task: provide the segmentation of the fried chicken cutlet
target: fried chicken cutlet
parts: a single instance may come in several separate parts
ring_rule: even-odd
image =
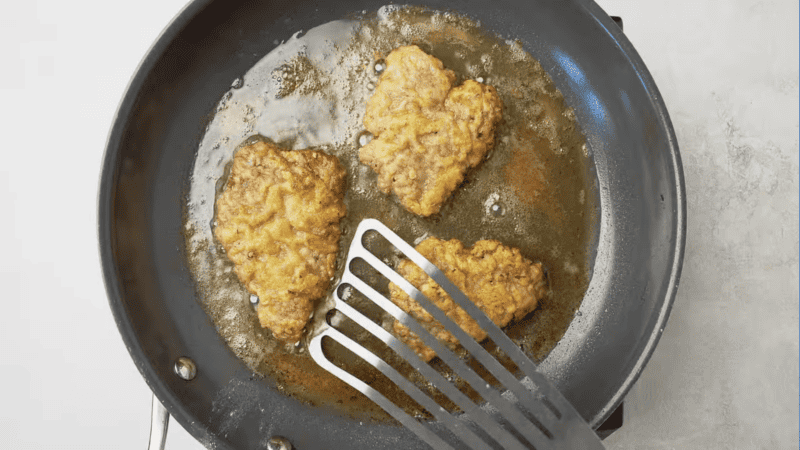
[[[344,203],[345,171],[336,157],[317,151],[308,150],[288,151],[266,142],[258,142],[240,149],[234,157],[229,177],[224,191],[217,199],[215,236],[225,249],[229,259],[235,263],[235,273],[247,289],[259,297],[257,312],[262,327],[269,328],[277,339],[290,342],[298,341],[312,311],[314,300],[322,296],[329,286],[333,274],[340,233],[339,221],[347,212]]]
[[[541,264],[532,262],[523,257],[518,249],[505,246],[495,240],[483,240],[476,242],[472,248],[465,248],[461,242],[455,239],[443,241],[431,236],[419,244],[415,249],[446,274],[448,278],[498,326],[503,327],[513,320],[519,320],[535,309],[538,302],[546,293],[547,286]],[[486,334],[470,316],[454,302],[438,284],[410,260],[402,260],[396,270],[441,309],[457,324],[479,342],[486,338]],[[433,335],[452,349],[456,348],[458,341],[428,313],[395,284],[390,283],[391,300],[414,318]],[[394,322],[393,329],[395,334],[425,361],[431,360],[436,354],[404,325]]]
[[[451,70],[444,69],[442,62],[413,45],[396,48],[386,58],[386,67],[372,96],[367,103],[363,125],[375,137],[360,149],[359,155],[361,162],[370,166],[378,175],[378,186],[384,193],[393,190],[406,210],[422,216],[428,216],[439,211],[443,203],[463,180],[466,171],[479,163],[494,144],[495,128],[502,118],[502,103],[494,88],[469,79],[459,86],[453,87],[456,76]]]

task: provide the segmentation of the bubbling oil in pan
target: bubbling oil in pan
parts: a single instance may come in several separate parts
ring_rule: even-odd
[[[205,309],[233,352],[254,371],[272,381],[285,394],[315,405],[331,407],[361,419],[388,420],[388,416],[365,397],[316,365],[305,350],[306,341],[295,346],[277,342],[258,322],[253,306],[254,298],[238,280],[224,251],[213,237],[215,199],[223,187],[233,155],[239,146],[263,138],[289,149],[317,148],[337,156],[347,171],[346,216],[343,220],[337,271],[338,277],[356,226],[363,218],[377,217],[410,243],[430,235],[445,239],[457,238],[468,246],[481,239],[495,239],[519,249],[528,258],[545,264],[551,289],[532,315],[505,330],[534,360],[542,360],[564,334],[579,307],[590,278],[592,249],[597,230],[598,204],[592,170],[592,161],[573,113],[538,62],[513,41],[506,41],[482,31],[476,23],[460,15],[413,8],[385,7],[369,17],[326,23],[279,45],[232,85],[220,102],[199,146],[188,194],[184,233],[189,264]],[[361,126],[365,107],[384,65],[382,58],[397,46],[415,44],[439,59],[459,77],[456,84],[471,78],[494,86],[503,101],[503,123],[498,127],[495,147],[478,167],[473,169],[438,214],[424,219],[405,210],[394,196],[379,192],[373,171],[358,161],[358,147],[370,139]],[[368,380],[380,391],[392,391],[391,383],[353,360],[347,369]],[[309,328],[312,335],[332,303],[329,295],[320,302]],[[420,414],[419,406],[397,394],[396,399],[411,413]]]

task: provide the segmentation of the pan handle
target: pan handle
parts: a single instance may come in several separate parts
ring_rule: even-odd
[[[151,423],[150,435],[149,439],[148,450],[164,450],[169,422],[169,415],[166,409],[154,394],[152,400]]]

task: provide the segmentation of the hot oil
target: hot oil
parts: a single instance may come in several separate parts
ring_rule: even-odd
[[[539,64],[516,43],[488,35],[473,22],[456,14],[430,12],[417,8],[384,8],[371,17],[328,23],[282,43],[233,84],[222,99],[200,145],[188,196],[185,234],[190,266],[195,276],[204,307],[231,349],[254,371],[273,381],[284,393],[316,405],[332,407],[357,417],[384,420],[387,416],[370,401],[315,364],[306,351],[307,340],[296,345],[280,343],[259,325],[248,293],[238,281],[223,250],[213,238],[214,201],[224,184],[233,154],[241,143],[266,138],[288,149],[318,148],[337,156],[347,172],[346,215],[341,224],[343,232],[337,263],[337,280],[357,223],[368,217],[379,218],[403,238],[416,244],[427,236],[461,240],[467,246],[481,239],[496,239],[509,246],[518,247],[527,258],[544,263],[551,290],[533,314],[505,329],[535,360],[542,360],[558,342],[571,322],[588,286],[597,204],[585,142],[572,112]],[[424,219],[405,210],[394,196],[378,191],[374,172],[358,161],[358,146],[369,139],[361,126],[366,102],[379,79],[384,57],[395,47],[414,44],[443,61],[446,68],[456,71],[458,82],[472,78],[495,86],[503,102],[504,122],[498,127],[495,147],[478,167],[473,169],[438,214]],[[309,328],[309,336],[320,324],[332,304],[330,296],[320,301]],[[370,372],[351,360],[351,370]],[[409,412],[418,413],[416,405],[405,403]],[[383,381],[375,377],[379,391]]]

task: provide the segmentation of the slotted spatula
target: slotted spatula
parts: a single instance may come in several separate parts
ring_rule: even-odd
[[[381,340],[462,410],[469,420],[451,414],[377,355],[330,325],[313,338],[310,344],[310,354],[319,365],[364,394],[435,449],[575,449],[604,449],[599,438],[572,406],[515,343],[511,340],[436,267],[382,223],[374,219],[365,219],[359,225],[351,244],[340,286],[351,286],[411,330],[498,413],[501,419],[474,402],[436,370],[418,357],[408,346],[342,299],[339,287],[334,291],[335,309]],[[520,370],[522,377],[520,381],[476,341],[410,283],[363,246],[366,232],[376,232],[427,273],[465,311],[475,320],[497,347],[509,357]],[[489,384],[456,355],[429,333],[412,317],[351,271],[351,262],[360,258],[403,290],[450,332],[469,353],[495,377],[503,389],[498,389]],[[323,352],[322,342],[326,337],[337,341],[384,374],[446,427],[453,436],[443,436],[423,422],[413,418],[382,394],[355,376],[332,363]]]

